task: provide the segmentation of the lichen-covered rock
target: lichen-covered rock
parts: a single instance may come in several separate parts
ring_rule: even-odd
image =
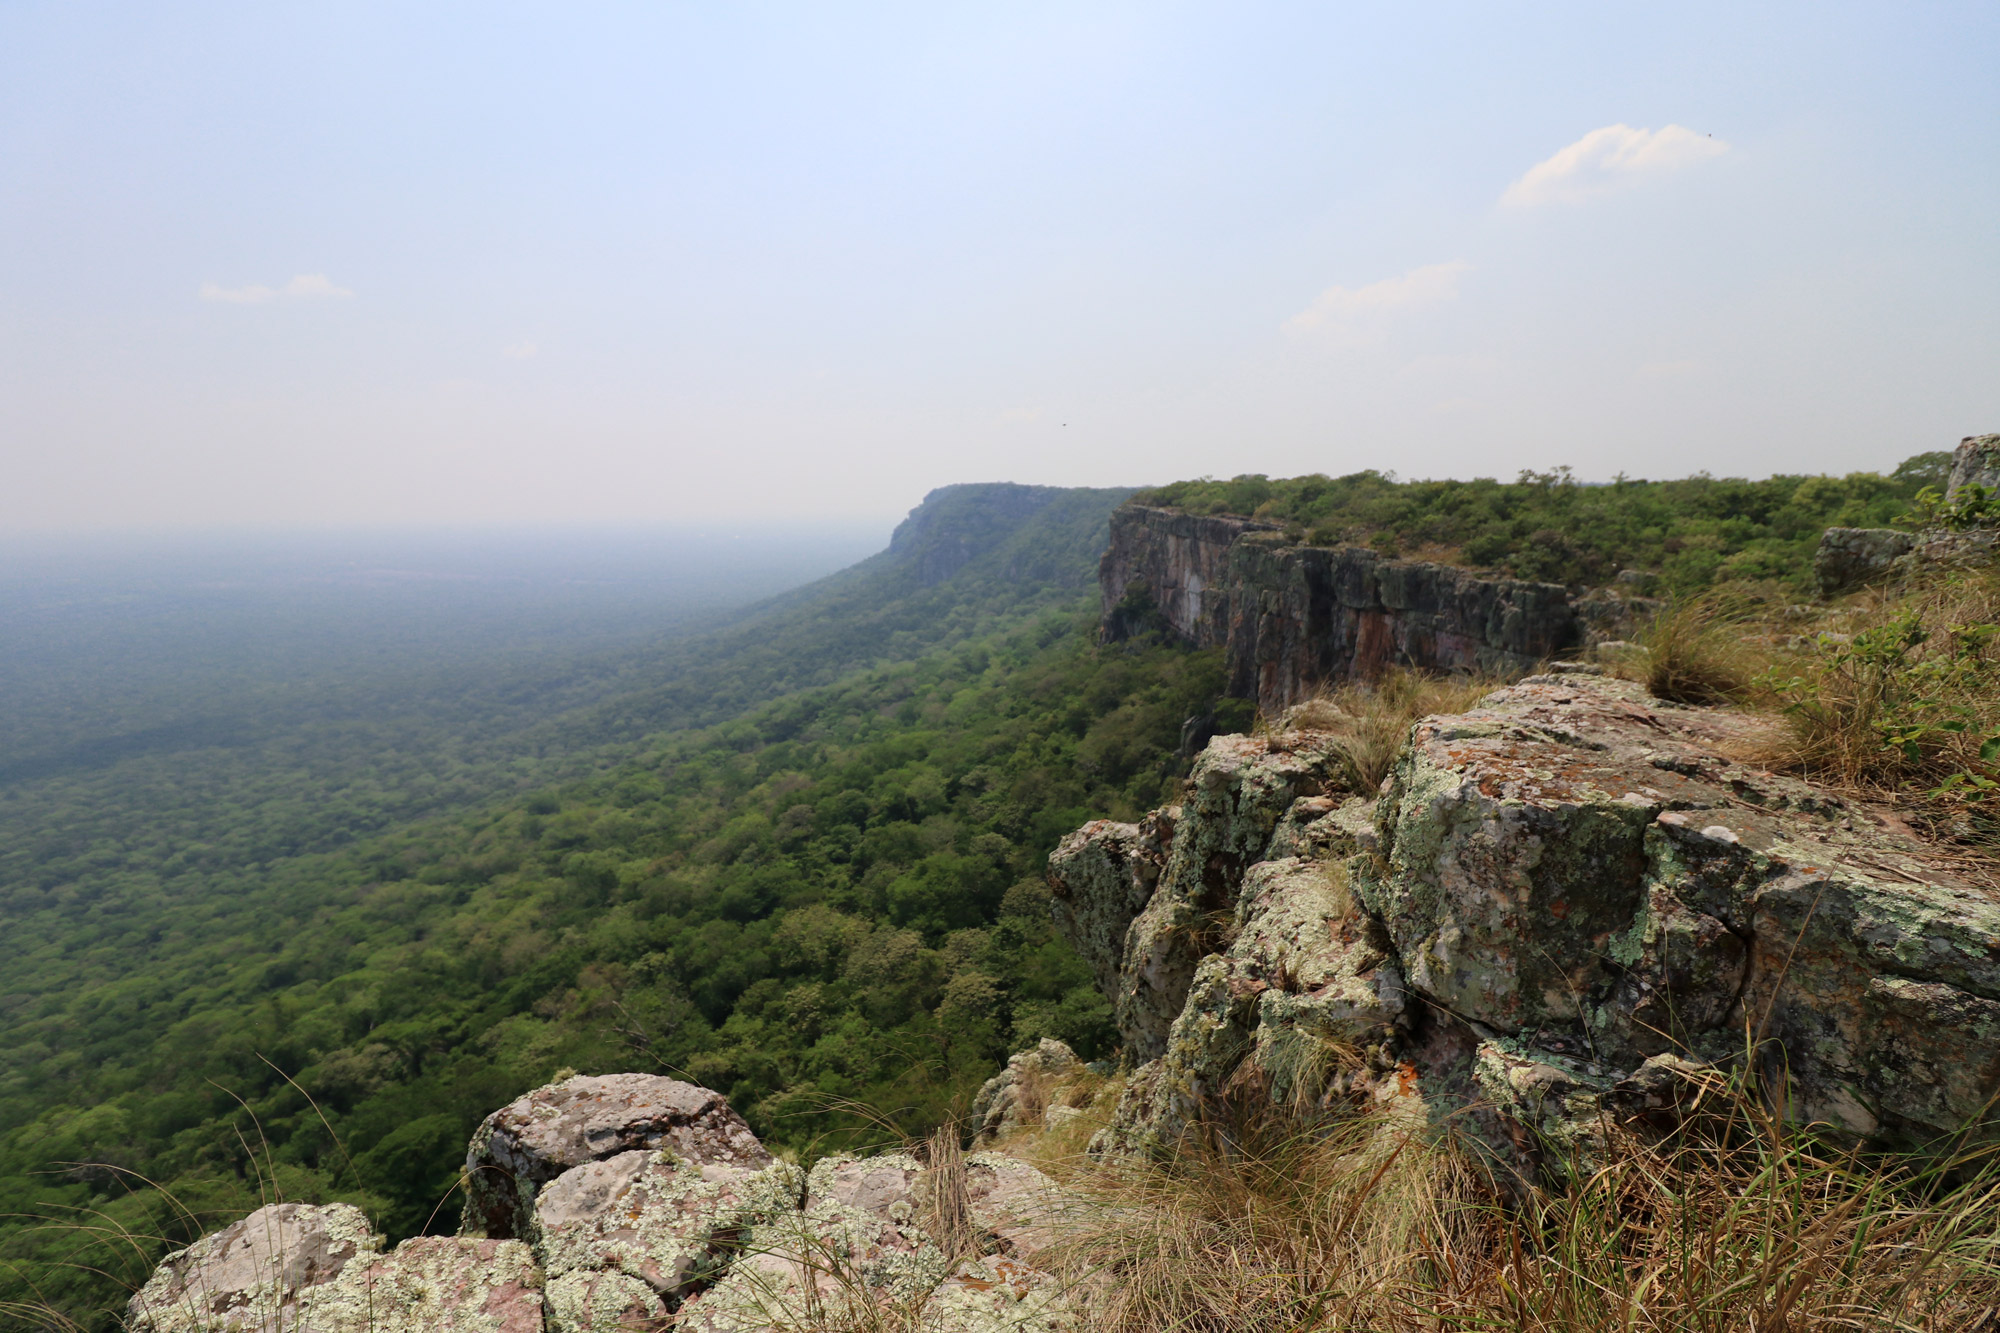
[[[1830,597],[1887,577],[1901,568],[1918,541],[1914,534],[1894,529],[1864,529],[1836,527],[1825,530],[1814,557],[1814,574],[1821,596]]]
[[[1130,1083],[1110,1126],[1093,1143],[1098,1152],[1168,1154],[1177,1147],[1186,1128],[1197,1119],[1225,1120],[1274,1102],[1302,1110],[1356,1089],[1352,1075],[1361,1051],[1389,1040],[1406,1009],[1405,986],[1385,935],[1347,892],[1344,864],[1287,858],[1255,864],[1244,875],[1227,952],[1202,959],[1160,1059]]]
[[[1736,712],[1662,704],[1628,681],[1573,670],[1528,678],[1462,714],[1417,723],[1377,804],[1335,803],[1305,790],[1315,767],[1294,739],[1218,738],[1196,768],[1167,867],[1129,937],[1125,964],[1111,992],[1138,1066],[1094,1152],[1169,1151],[1197,1115],[1218,1123],[1277,1104],[1323,1106],[1329,1096],[1397,1096],[1448,1122],[1473,1125],[1503,1159],[1524,1171],[1592,1156],[1610,1124],[1670,1122],[1690,1072],[1752,1056],[1765,1086],[1790,1116],[1873,1137],[1932,1139],[1992,1114],[2000,1087],[2000,896],[1935,861],[1890,813],[1736,761],[1755,722]],[[1150,1045],[1137,1022],[1173,1008],[1165,1037]]]
[[[128,1327],[138,1333],[274,1333],[297,1326],[296,1312],[302,1295],[335,1280],[354,1260],[375,1254],[383,1244],[358,1208],[343,1204],[321,1206],[285,1203],[269,1205],[165,1258],[130,1303]]]
[[[1033,1048],[1010,1056],[1006,1069],[983,1084],[973,1101],[970,1116],[978,1140],[989,1143],[1007,1133],[1046,1127],[1047,1113],[1059,1088],[1086,1070],[1069,1045],[1046,1037]]]
[[[387,1254],[359,1210],[348,1205],[279,1204],[267,1206],[164,1261],[131,1303],[128,1327],[138,1333],[266,1333],[297,1329],[321,1333],[539,1333],[543,1326],[541,1275],[527,1246],[519,1242],[416,1236]]]
[[[1658,707],[1633,686],[1604,678],[1533,677],[1462,716],[1419,723],[1383,803],[1386,853],[1362,893],[1394,938],[1411,987],[1454,1014],[1613,1078],[1662,1053],[1728,1059],[1750,1033],[1793,1115],[1867,1133],[1946,1134],[1986,1111],[2000,1084],[2000,901],[1925,857],[1913,838],[1864,806],[1721,757],[1720,745],[1744,720],[1726,712]]]
[[[1130,926],[1151,898],[1168,855],[1177,811],[1155,811],[1135,825],[1095,820],[1064,839],[1050,857],[1048,876],[1052,915],[1059,928],[1090,967],[1101,989],[1111,995],[1124,966]]]
[[[893,1310],[897,1326],[978,1333],[1066,1328],[1069,1314],[1053,1279],[1033,1265],[1034,1252],[1045,1245],[1059,1192],[1041,1173],[1008,1158],[978,1154],[965,1160],[957,1186],[963,1208],[962,1235],[938,1237],[942,1208],[938,1175],[904,1153],[872,1158],[831,1157],[815,1165],[807,1184],[805,1209],[754,1230],[743,1257],[720,1283],[687,1303],[676,1326],[711,1333],[835,1326],[880,1322]]]
[[[1979,485],[1990,491],[2000,490],[2000,433],[1964,437],[1955,450],[1948,483],[1947,498],[1955,498],[1968,485]]]
[[[579,1076],[534,1090],[490,1116],[476,1129],[467,1152],[464,1234],[494,1238],[528,1238],[536,1194],[543,1185],[574,1167],[636,1149],[670,1149],[678,1159],[699,1167],[711,1165],[763,1169],[774,1160],[720,1093],[670,1078],[630,1073],[605,1076]]]
[[[1168,859],[1153,895],[1127,931],[1124,954],[1111,995],[1115,1018],[1129,1057],[1142,1062],[1164,1053],[1169,1032],[1182,1007],[1198,961],[1222,943],[1245,869],[1264,858],[1278,823],[1299,797],[1322,795],[1339,784],[1336,741],[1329,735],[1308,732],[1261,738],[1230,736],[1216,738],[1192,767]]]
[[[667,1152],[638,1149],[572,1168],[542,1188],[535,1202],[533,1232],[535,1251],[549,1279],[553,1325],[559,1329],[604,1327],[600,1308],[623,1309],[635,1301],[662,1314],[675,1310],[689,1292],[727,1269],[751,1228],[797,1208],[804,1174],[788,1163],[776,1162],[759,1170],[723,1164],[692,1165]],[[650,1294],[643,1297],[627,1283],[597,1281],[597,1275],[616,1273],[644,1284]]]
[[[527,1245],[521,1242],[430,1236],[407,1239],[389,1253],[348,1265],[334,1281],[308,1289],[300,1302],[297,1321],[286,1326],[307,1333],[542,1333],[544,1322],[542,1276]]]

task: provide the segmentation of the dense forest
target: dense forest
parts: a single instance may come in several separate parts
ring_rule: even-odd
[[[933,1126],[955,1112],[1010,1051],[1052,1034],[1092,1057],[1115,1055],[1107,1011],[1081,964],[1051,930],[1040,869],[1055,840],[1088,817],[1129,817],[1173,797],[1183,720],[1214,710],[1224,728],[1249,726],[1249,705],[1221,698],[1220,657],[1155,640],[1097,643],[1095,565],[1119,492],[977,485],[935,492],[877,557],[746,611],[710,611],[664,633],[477,664],[379,647],[403,666],[371,677],[344,656],[316,675],[288,657],[178,677],[171,692],[127,691],[108,730],[81,690],[66,733],[49,656],[0,776],[0,1302],[47,1302],[92,1328],[114,1328],[123,1293],[168,1244],[253,1207],[264,1194],[360,1202],[392,1237],[456,1226],[455,1165],[478,1118],[560,1071],[667,1070],[723,1090],[767,1140],[797,1154]],[[1140,493],[1142,501],[1261,516],[1308,534],[1588,582],[1636,566],[1685,591],[1733,578],[1795,582],[1820,526],[1894,520],[1937,467],[1927,455],[1886,476],[1575,485],[1562,471],[1510,483],[1396,482],[1380,475],[1191,482]]]

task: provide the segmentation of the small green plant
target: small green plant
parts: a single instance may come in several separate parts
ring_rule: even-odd
[[[1938,529],[1959,532],[2000,524],[2000,492],[1977,483],[1968,483],[1948,495],[1932,487],[1925,487],[1913,498],[1911,511],[1899,516],[1897,522],[1920,529]]]
[[[1759,683],[1778,703],[1788,723],[1787,745],[1773,758],[1810,776],[1853,787],[1912,791],[1946,807],[1990,803],[2000,788],[2000,593],[1992,579],[1953,575],[1939,580],[1877,610],[1871,618],[1849,634],[1820,633],[1801,658],[1765,673]]]

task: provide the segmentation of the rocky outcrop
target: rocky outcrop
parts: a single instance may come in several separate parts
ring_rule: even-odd
[[[1231,692],[1272,711],[1300,700],[1321,685],[1353,677],[1373,677],[1392,665],[1515,676],[1583,641],[1586,631],[1562,586],[1491,577],[1431,562],[1389,559],[1363,547],[1318,547],[1292,542],[1270,525],[1234,517],[1205,517],[1129,504],[1112,515],[1110,542],[1100,564],[1104,634],[1117,640],[1153,620],[1195,647],[1225,646]]]
[[[639,1149],[666,1149],[696,1167],[763,1169],[774,1160],[720,1093],[669,1078],[630,1073],[606,1076],[579,1076],[532,1091],[484,1120],[471,1139],[465,1167],[468,1194],[463,1227],[465,1235],[525,1239],[531,1234],[534,1201],[541,1187],[575,1167]]]
[[[1813,566],[1815,578],[1821,596],[1830,597],[1881,579],[1900,567],[1916,545],[1916,534],[1893,529],[1864,529],[1837,527],[1826,530],[1815,553]]]
[[[1989,491],[2000,490],[2000,433],[1964,437],[1956,449],[1948,483],[1947,499],[1956,498],[1965,486],[1978,485]]]
[[[1923,568],[1987,566],[1993,563],[2000,534],[1988,521],[1962,531],[1939,526],[1919,532],[1884,529],[1831,528],[1826,531],[1815,554],[1814,571],[1821,597],[1830,597]],[[2000,492],[2000,434],[1965,437],[1955,450],[1944,499],[1948,507],[1963,502],[1973,486],[1989,493]]]
[[[625,1074],[571,1079],[533,1091],[483,1122],[468,1153],[468,1173],[511,1182],[510,1189],[489,1188],[468,1227],[510,1227],[516,1236],[416,1237],[387,1253],[359,1210],[347,1205],[273,1204],[167,1258],[131,1302],[128,1324],[136,1333],[420,1333],[597,1333],[670,1327],[716,1333],[776,1333],[782,1329],[893,1326],[953,1333],[1059,1333],[1077,1326],[1064,1292],[1036,1259],[1051,1243],[1062,1199],[1041,1172],[1004,1156],[961,1157],[948,1144],[931,1163],[904,1154],[823,1159],[809,1174],[769,1154],[716,1092],[667,1078]],[[1049,1061],[1076,1064],[1066,1048],[1050,1042]]]
[[[130,1304],[126,1326],[135,1333],[276,1333],[305,1328],[318,1333],[537,1333],[544,1327],[540,1273],[528,1246],[519,1242],[421,1236],[382,1255],[382,1240],[352,1205],[271,1204],[164,1260]]]
[[[1336,1097],[1417,1098],[1433,1116],[1479,1124],[1498,1156],[1525,1171],[1589,1148],[1610,1124],[1659,1111],[1678,1077],[1747,1061],[1789,1116],[1872,1139],[1925,1140],[1989,1115],[2000,1088],[2000,898],[1933,861],[1890,814],[1727,758],[1748,721],[1736,713],[1664,705],[1630,682],[1575,673],[1530,677],[1463,714],[1418,723],[1378,801],[1341,800],[1325,741],[1307,732],[1215,741],[1175,818],[1170,866],[1130,925],[1110,997],[1135,1070],[1100,1152],[1168,1150],[1194,1120]],[[1051,860],[1051,882],[1070,894],[1125,887],[1115,876],[1079,876],[1073,867],[1131,853],[1119,826],[1091,825]],[[1180,909],[1182,848],[1231,846],[1203,883],[1200,914]],[[1235,788],[1272,793],[1251,819],[1244,803],[1201,800],[1200,776],[1227,771]],[[1148,927],[1164,898],[1182,951],[1169,970]],[[1070,905],[1065,921],[1107,920],[1087,903]],[[1261,812],[1283,800],[1284,817],[1266,822]]]

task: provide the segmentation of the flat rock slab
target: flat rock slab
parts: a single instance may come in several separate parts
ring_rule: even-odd
[[[576,1077],[535,1090],[488,1117],[474,1133],[467,1154],[468,1195],[464,1232],[494,1238],[527,1238],[531,1224],[533,1200],[540,1187],[573,1167],[637,1149],[668,1149],[679,1159],[698,1167],[712,1165],[763,1169],[774,1160],[720,1093],[666,1077],[640,1074]]]

